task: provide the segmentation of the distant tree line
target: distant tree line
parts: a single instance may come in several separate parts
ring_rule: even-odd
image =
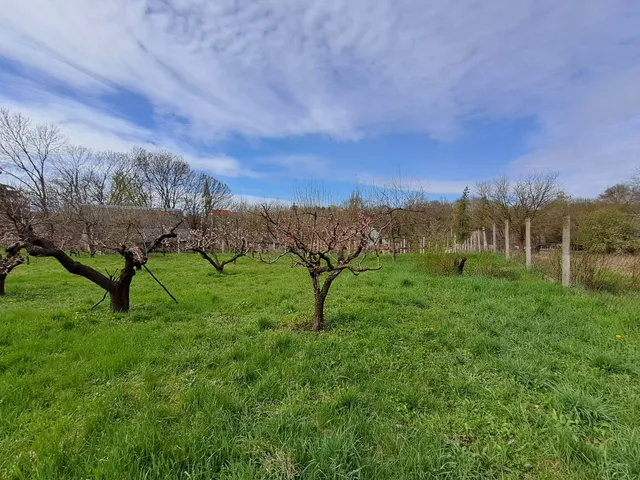
[[[502,242],[505,219],[509,221],[515,248],[523,249],[525,241],[525,222],[528,217],[531,221],[534,245],[543,246],[561,243],[563,218],[570,215],[572,223],[572,241],[574,248],[607,253],[635,253],[640,251],[640,168],[628,181],[608,188],[595,199],[573,198],[564,192],[558,182],[556,174],[532,174],[519,179],[505,177],[477,183],[473,195],[467,187],[459,199],[455,201],[451,219],[452,231],[460,242],[468,238],[471,231],[483,228],[490,228],[495,224],[499,234],[498,241]]]

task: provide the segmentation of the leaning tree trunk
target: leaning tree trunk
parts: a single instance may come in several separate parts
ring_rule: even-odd
[[[168,233],[162,234],[152,242],[144,245],[144,250],[140,247],[122,248],[119,252],[124,258],[125,264],[117,280],[107,276],[88,266],[75,261],[48,239],[34,236],[32,234],[27,237],[27,251],[34,256],[54,257],[70,274],[81,276],[96,284],[108,292],[110,296],[112,310],[118,312],[129,312],[130,286],[135,273],[147,262],[147,253],[153,251],[164,239],[177,237],[174,231],[180,223]]]
[[[7,255],[3,258],[0,254],[0,296],[5,295],[5,282],[7,277],[13,269],[25,262],[20,254],[20,249],[24,247],[25,243],[18,242],[6,248]]]

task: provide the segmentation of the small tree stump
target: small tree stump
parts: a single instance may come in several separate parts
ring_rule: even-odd
[[[455,267],[457,270],[457,274],[459,275],[463,275],[464,267],[467,260],[467,258],[466,257],[462,257],[455,260]]]

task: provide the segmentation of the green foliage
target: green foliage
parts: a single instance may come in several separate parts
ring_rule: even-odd
[[[577,241],[584,245],[590,251],[605,253],[622,252],[634,252],[640,249],[640,220],[632,215],[621,211],[616,208],[607,207],[596,210],[587,214],[581,223],[578,232]]]
[[[140,181],[137,177],[121,171],[117,171],[112,177],[111,188],[109,194],[109,204],[123,206],[147,206],[149,200]]]
[[[458,253],[449,253],[442,251],[429,251],[422,256],[422,260],[428,275],[435,276],[440,276],[457,275],[457,263],[463,255]]]
[[[8,296],[0,300],[0,478],[7,479],[203,479],[322,478],[399,479],[631,479],[640,476],[640,332],[637,320],[638,298],[566,289],[521,270],[517,282],[475,274],[474,269],[512,270],[517,268],[496,256],[470,254],[465,276],[432,276],[416,256],[402,255],[395,264],[385,256],[382,270],[371,276],[340,276],[326,300],[328,331],[320,333],[299,331],[294,327],[311,318],[314,302],[307,272],[283,262],[268,266],[243,258],[229,275],[208,277],[209,266],[189,256],[174,254],[165,256],[152,255],[149,266],[180,301],[176,306],[143,270],[132,284],[132,311],[128,314],[112,314],[106,305],[88,310],[103,294],[97,286],[63,271],[53,259],[37,258],[8,277]],[[80,259],[102,270],[120,262],[119,258],[106,256]]]
[[[464,256],[468,258],[464,270],[464,275],[472,275],[517,280],[520,276],[521,269],[514,265],[504,260],[504,258],[488,252],[480,253],[450,253],[442,251],[430,251],[421,256],[427,274],[431,276],[449,276],[457,274],[457,266],[460,259]]]
[[[460,244],[465,241],[470,237],[472,229],[471,225],[470,202],[469,196],[470,192],[469,188],[465,187],[462,196],[456,201],[453,213],[453,228],[454,232],[457,236],[457,240]]]

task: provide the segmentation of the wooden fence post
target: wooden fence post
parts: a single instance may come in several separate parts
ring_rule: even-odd
[[[570,267],[570,217],[566,216],[563,226],[562,245],[562,285],[566,287],[570,286],[571,282]]]
[[[488,246],[486,230],[485,227],[482,227],[483,245],[483,250],[488,250]]]
[[[525,223],[525,244],[526,266],[527,268],[531,268],[532,264],[531,240],[531,223],[530,218],[526,218]]]
[[[509,229],[509,220],[505,220],[505,227],[504,231],[505,241],[505,258],[508,259],[510,258],[510,250]]]

